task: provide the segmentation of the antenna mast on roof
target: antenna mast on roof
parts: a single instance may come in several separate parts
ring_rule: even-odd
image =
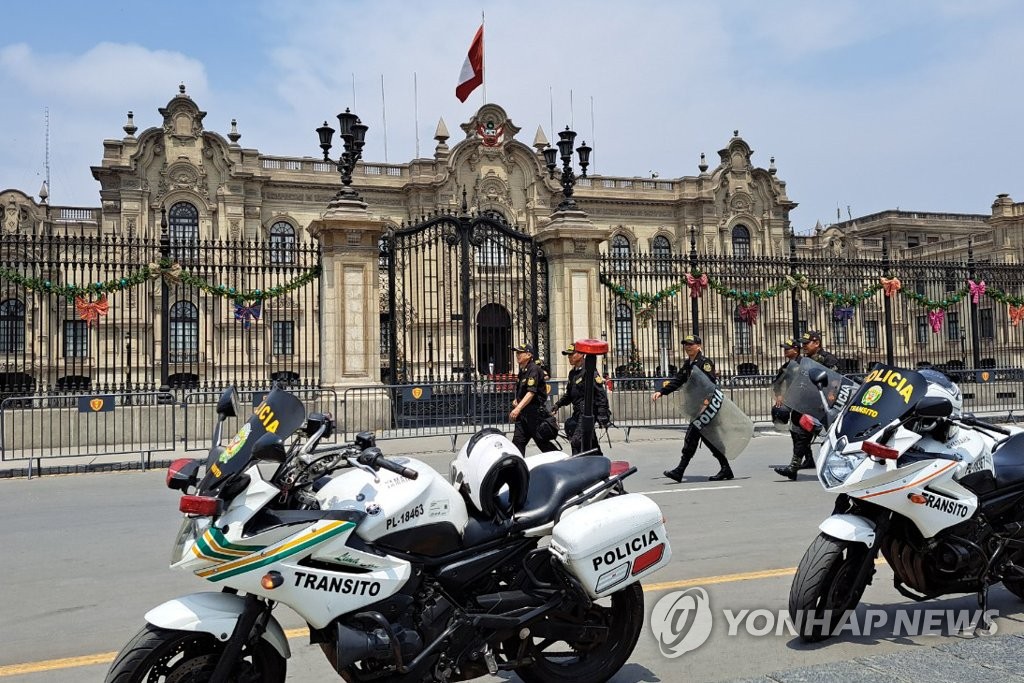
[[[48,107],[44,108],[45,132],[45,179],[47,188],[51,188],[50,181],[50,172],[49,149],[49,118]]]

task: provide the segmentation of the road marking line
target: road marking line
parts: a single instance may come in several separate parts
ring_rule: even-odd
[[[795,574],[797,567],[791,567],[704,577],[659,583],[643,584],[643,592],[653,592],[692,587],[789,576]],[[117,652],[98,654],[9,665],[0,665],[0,677],[5,677],[102,664],[107,664],[113,661]],[[309,632],[306,627],[284,630],[287,639],[308,638]],[[740,488],[737,486],[705,487],[706,488]],[[884,559],[878,558],[876,565],[885,564]]]
[[[734,489],[743,488],[739,485],[726,485],[724,486],[712,486],[696,487],[676,489],[662,489],[660,490],[637,492],[642,495],[655,495],[667,493],[672,493],[698,491]]]

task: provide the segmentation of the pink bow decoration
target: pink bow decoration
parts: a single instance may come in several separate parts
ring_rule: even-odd
[[[981,282],[977,283],[969,279],[968,281],[970,294],[974,304],[978,304],[981,296],[985,294],[986,288],[986,283],[982,280]]]
[[[261,313],[262,301],[256,301],[252,306],[247,306],[240,302],[234,302],[234,318],[243,322],[243,329],[248,330],[251,325],[250,320],[253,319],[259,320]]]
[[[932,329],[933,333],[939,333],[943,323],[945,315],[945,311],[941,309],[929,311],[928,316],[929,323]]]
[[[708,279],[706,274],[702,274],[698,277],[696,277],[692,274],[687,274],[686,278],[687,284],[690,289],[690,298],[700,298],[704,289],[708,287]]]
[[[752,325],[756,324],[759,313],[759,307],[758,303],[744,304],[741,303],[738,308],[738,314],[741,321],[746,322]]]
[[[75,298],[75,306],[81,320],[85,321],[89,328],[94,321],[98,322],[99,318],[108,314],[109,306],[104,293],[97,301],[93,302],[88,301],[85,297],[80,296]]]
[[[847,306],[843,307],[837,307],[833,309],[833,317],[835,321],[845,323],[852,320],[854,313],[854,308],[851,306]]]
[[[1009,314],[1011,325],[1015,327],[1019,325],[1022,320],[1024,320],[1024,304],[1017,306],[1010,304],[1009,307]]]
[[[902,288],[902,284],[899,278],[890,278],[882,277],[881,280],[886,296],[891,297]]]

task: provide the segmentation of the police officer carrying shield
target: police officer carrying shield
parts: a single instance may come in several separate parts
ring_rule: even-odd
[[[798,470],[806,468],[814,468],[814,462],[811,447],[816,432],[808,431],[801,426],[800,421],[801,414],[795,411],[791,411],[790,431],[793,444],[793,453],[790,465],[783,467],[773,467],[776,473],[791,480],[796,480]],[[820,331],[809,331],[802,334],[801,341],[803,355],[833,371],[839,371],[839,361],[837,357],[822,347],[822,337]]]
[[[572,405],[572,414],[565,422],[565,431],[570,440],[573,455],[582,452],[583,434],[581,418],[583,414],[585,394],[583,361],[584,354],[576,350],[574,343],[560,353],[568,357],[571,367],[566,384],[565,391],[554,405],[552,414],[557,414],[559,408],[568,405]],[[598,425],[606,428],[610,422],[609,402],[603,376],[595,373],[593,399],[594,416]],[[599,445],[594,450],[595,454],[602,454]]]
[[[524,456],[527,444],[532,438],[542,452],[558,450],[553,440],[558,433],[545,434],[546,426],[549,416],[545,406],[547,398],[547,387],[543,371],[534,360],[534,349],[529,343],[513,347],[519,367],[515,404],[509,415],[509,419],[516,424],[512,441]]]
[[[718,383],[714,362],[702,353],[702,338],[698,335],[688,335],[682,339],[687,359],[674,378],[667,383],[663,388],[652,395],[652,401],[656,401],[663,396],[672,393],[688,381],[693,371],[703,372],[713,383]],[[676,467],[663,473],[666,477],[680,483],[685,471],[702,440],[706,444],[720,464],[720,472],[709,477],[709,481],[732,480],[734,476],[729,463],[724,454],[703,437],[699,429],[691,422],[686,433],[679,463]]]

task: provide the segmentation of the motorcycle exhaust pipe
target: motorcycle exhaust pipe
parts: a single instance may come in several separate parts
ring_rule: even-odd
[[[505,613],[524,608],[534,608],[545,604],[544,598],[532,596],[520,590],[514,591],[505,591],[479,596],[475,599],[479,605],[489,613]]]
[[[393,658],[393,648],[389,635],[382,629],[376,629],[371,632],[359,630],[337,623],[335,631],[335,667],[339,675],[346,668],[360,660],[369,659],[387,660]]]

